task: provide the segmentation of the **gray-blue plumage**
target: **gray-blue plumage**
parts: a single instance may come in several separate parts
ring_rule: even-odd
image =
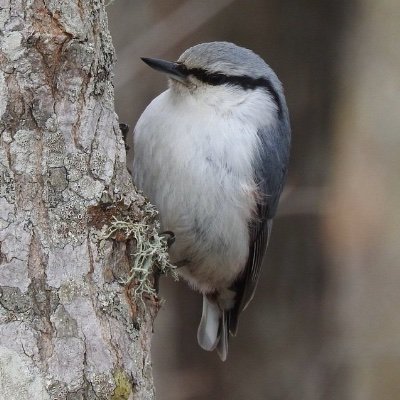
[[[202,43],[185,51],[176,63],[153,59],[142,59],[152,67],[166,73],[170,78],[170,88],[155,99],[143,113],[135,129],[133,174],[136,183],[159,209],[162,228],[176,233],[176,243],[170,247],[171,260],[182,266],[178,272],[195,288],[203,293],[203,313],[198,332],[198,343],[206,350],[216,349],[223,360],[227,357],[229,333],[236,334],[239,315],[253,297],[276,210],[285,179],[289,155],[290,139],[289,116],[281,84],[274,72],[261,58],[250,50],[225,42]]]
[[[272,227],[272,222],[276,212],[279,200],[286,178],[289,159],[290,141],[290,130],[287,106],[282,111],[283,116],[273,129],[267,127],[258,129],[258,137],[260,142],[259,153],[254,164],[254,177],[260,192],[260,199],[257,203],[257,217],[250,222],[249,227],[250,233],[249,256],[244,273],[235,281],[234,286],[237,296],[235,305],[227,316],[230,332],[235,336],[237,332],[238,316],[253,298],[260,274],[264,254],[266,250]]]

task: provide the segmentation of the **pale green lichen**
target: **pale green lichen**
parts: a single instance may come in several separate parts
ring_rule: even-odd
[[[136,244],[134,253],[131,254],[132,258],[132,264],[130,268],[131,274],[124,284],[128,284],[134,281],[134,286],[133,291],[135,299],[142,299],[144,295],[156,295],[151,279],[154,273],[170,274],[177,280],[176,267],[170,263],[167,251],[167,241],[163,236],[158,233],[159,228],[159,224],[153,221],[156,212],[153,206],[146,204],[145,208],[145,213],[146,217],[142,221],[138,222],[133,221],[130,216],[124,216],[123,220],[113,216],[109,224],[104,226],[99,236],[100,241],[100,250],[104,245],[104,240],[117,237],[117,235],[122,234],[125,240],[134,239]]]

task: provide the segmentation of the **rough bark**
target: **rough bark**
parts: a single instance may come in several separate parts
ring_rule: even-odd
[[[102,0],[0,0],[0,242],[0,392],[3,399],[150,399],[154,397],[149,349],[154,306],[135,305],[128,286],[120,283],[129,276],[134,243],[122,235],[116,240],[106,240],[99,247],[99,229],[116,215],[138,220],[145,217],[144,200],[135,193],[125,163],[125,151],[113,105],[112,71],[114,54]]]

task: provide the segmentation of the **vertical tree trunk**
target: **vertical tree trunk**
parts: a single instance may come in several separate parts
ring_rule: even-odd
[[[152,399],[154,395],[150,358],[150,337],[155,307],[136,305],[127,286],[120,283],[129,276],[134,241],[122,235],[99,246],[99,231],[104,224],[110,224],[114,216],[136,220],[145,218],[152,224],[152,214],[146,215],[144,200],[135,193],[125,163],[125,151],[113,105],[113,88],[111,82],[114,54],[102,0],[0,0],[0,242],[0,398],[5,399]]]

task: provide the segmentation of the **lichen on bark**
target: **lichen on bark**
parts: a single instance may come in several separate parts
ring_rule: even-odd
[[[0,6],[0,205],[0,393],[10,399],[154,399],[150,357],[150,337],[155,310],[150,303],[145,307],[136,307],[130,291],[121,283],[121,278],[130,274],[129,245],[126,241],[108,241],[100,252],[93,233],[96,228],[89,225],[88,209],[105,201],[126,205],[143,216],[145,199],[135,192],[126,165],[125,150],[113,104],[112,72],[114,57],[103,1],[1,0]]]

